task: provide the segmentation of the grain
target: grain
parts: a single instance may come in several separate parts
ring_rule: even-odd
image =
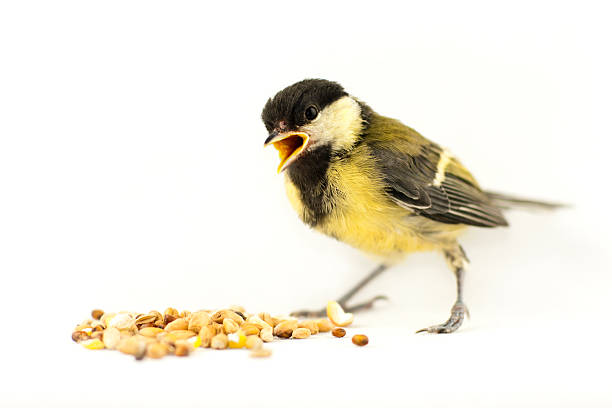
[[[346,330],[342,328],[338,327],[332,330],[332,335],[335,337],[341,338],[345,336],[346,334]]]
[[[369,342],[369,340],[367,336],[362,334],[357,334],[352,337],[352,343],[358,346],[364,346],[368,344]]]
[[[331,301],[328,305],[328,318],[313,320],[299,320],[287,315],[272,315],[268,312],[250,313],[243,307],[234,305],[224,309],[201,309],[194,312],[187,310],[181,312],[170,306],[161,313],[155,309],[145,314],[127,311],[106,312],[101,309],[95,309],[90,312],[91,316],[75,326],[72,332],[72,340],[91,350],[116,350],[124,354],[133,356],[138,360],[147,357],[151,359],[160,359],[168,355],[187,357],[201,348],[208,348],[216,350],[231,349],[248,349],[251,357],[267,357],[271,355],[271,350],[263,347],[264,343],[268,343],[285,339],[306,339],[317,334],[331,331],[334,336],[341,337],[347,334],[345,330],[338,326],[351,324],[353,318],[350,313],[345,313],[337,303]],[[354,343],[360,345],[367,345],[367,337],[359,335],[352,338]]]

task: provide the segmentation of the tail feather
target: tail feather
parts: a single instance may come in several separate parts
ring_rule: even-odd
[[[526,208],[548,210],[552,210],[569,207],[569,205],[561,203],[548,202],[529,199],[518,197],[496,192],[486,191],[487,196],[489,197],[496,206],[502,209],[508,209],[520,207],[521,208]]]

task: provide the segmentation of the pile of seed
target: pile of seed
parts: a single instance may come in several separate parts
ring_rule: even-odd
[[[268,357],[272,352],[263,344],[279,339],[302,339],[334,329],[333,319],[300,320],[290,317],[273,317],[268,313],[248,314],[243,307],[234,306],[227,309],[215,310],[186,311],[180,312],[173,308],[166,309],[163,314],[155,310],[145,314],[129,312],[107,313],[101,310],[93,310],[90,318],[76,326],[72,334],[72,339],[86,348],[94,350],[105,349],[117,350],[141,360],[146,357],[159,359],[167,355],[186,356],[198,348],[224,349],[228,348],[249,349],[252,357]]]

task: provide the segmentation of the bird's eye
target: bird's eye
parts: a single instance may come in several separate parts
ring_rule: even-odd
[[[314,106],[309,106],[305,111],[305,115],[306,119],[310,120],[314,120],[317,117],[318,113],[318,109]]]

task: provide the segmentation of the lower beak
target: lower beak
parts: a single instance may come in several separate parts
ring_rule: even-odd
[[[290,165],[305,149],[310,138],[308,134],[303,132],[285,132],[283,133],[274,133],[269,136],[264,143],[264,147],[272,145],[278,150],[280,159],[281,161],[278,167],[278,173],[280,173]]]

